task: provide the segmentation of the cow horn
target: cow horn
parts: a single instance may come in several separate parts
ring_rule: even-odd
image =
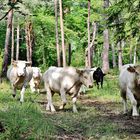
[[[16,60],[12,60],[11,64],[15,66],[17,63],[17,61]]]
[[[27,61],[26,63],[29,67],[30,65],[31,67],[32,63],[31,61]]]

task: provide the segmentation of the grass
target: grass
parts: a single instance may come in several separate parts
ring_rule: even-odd
[[[57,109],[60,104],[60,97],[56,94],[53,99],[55,105],[58,113],[50,113],[45,110],[46,100],[46,95],[31,94],[28,88],[25,94],[25,102],[22,104],[19,103],[19,91],[15,99],[12,98],[11,91],[9,83],[5,82],[0,85],[0,121],[2,124],[4,130],[0,132],[0,140],[31,140],[38,139],[36,140],[61,139],[82,139],[86,140],[88,139],[93,140],[97,139],[106,140],[110,139],[114,140],[123,139],[139,139],[140,137],[135,134],[140,134],[139,129],[139,118],[135,119],[130,116],[131,115],[126,116],[122,115],[122,105],[120,101],[120,98],[118,84],[118,80],[115,72],[106,76],[104,83],[104,88],[99,90],[95,86],[91,89],[87,91],[87,94],[80,96],[77,102],[77,106],[79,112],[74,114],[72,111],[72,106],[71,101],[69,96],[68,99],[68,103],[63,111]]]

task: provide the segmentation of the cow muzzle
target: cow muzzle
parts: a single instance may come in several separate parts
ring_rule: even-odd
[[[93,85],[89,85],[89,88],[93,88]]]
[[[18,76],[21,77],[25,76],[25,73],[18,73]]]

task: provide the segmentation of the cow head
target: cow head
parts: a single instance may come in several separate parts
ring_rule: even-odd
[[[136,65],[138,66],[129,66],[127,69],[128,71],[135,74],[136,78],[136,82],[139,86],[140,84],[140,65]]]
[[[37,78],[40,77],[41,72],[40,68],[34,67],[33,68],[33,78]]]
[[[77,70],[77,74],[78,72],[80,77],[80,82],[86,86],[86,87],[91,88],[93,87],[93,80],[91,76],[90,71],[86,70]]]
[[[30,66],[31,64],[31,62],[21,61],[14,61],[13,59],[12,64],[17,70],[17,74],[20,78],[20,76],[25,76],[26,72],[26,66]]]

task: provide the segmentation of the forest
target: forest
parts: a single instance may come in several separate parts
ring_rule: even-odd
[[[140,0],[29,0],[0,0],[0,139],[39,139],[43,140],[48,139],[68,139],[72,140],[103,139],[140,139],[139,123],[140,119],[139,117],[135,118],[130,115],[123,115],[122,105],[118,83],[118,77],[121,67],[125,64],[139,64],[140,58],[140,26],[139,22],[140,14]],[[95,84],[92,89],[88,89],[86,94],[80,96],[78,103],[79,114],[72,114],[71,105],[69,102],[65,111],[59,111],[53,114],[46,112],[45,107],[47,103],[47,99],[45,94],[31,94],[29,87],[25,93],[25,102],[21,106],[18,102],[20,94],[18,93],[15,101],[11,96],[11,89],[10,82],[7,80],[6,75],[8,68],[13,60],[23,60],[31,62],[33,67],[40,67],[42,74],[51,66],[64,67],[89,68],[100,67],[106,75],[104,78],[104,84],[103,89],[97,89]],[[57,111],[58,109],[60,96],[56,95],[54,99],[56,106]],[[131,111],[131,104],[128,100],[129,108]]]

